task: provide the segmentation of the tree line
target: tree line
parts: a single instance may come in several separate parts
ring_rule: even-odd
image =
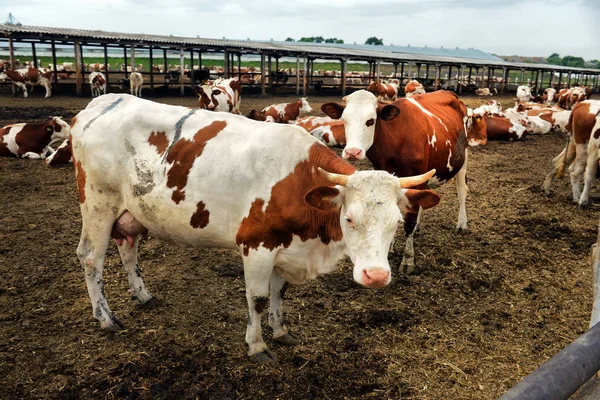
[[[572,67],[584,68],[586,63],[586,62],[583,58],[571,56],[569,55],[562,57],[557,53],[553,53],[546,59],[550,64],[557,65]],[[590,60],[589,63],[594,65],[590,67],[600,69],[600,60]]]

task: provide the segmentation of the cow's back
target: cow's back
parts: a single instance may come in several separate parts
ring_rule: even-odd
[[[587,100],[578,103],[574,106],[569,117],[569,122],[567,128],[572,132],[574,140],[576,144],[583,144],[589,142],[590,135],[595,122],[596,115],[600,112],[600,101],[596,100]]]

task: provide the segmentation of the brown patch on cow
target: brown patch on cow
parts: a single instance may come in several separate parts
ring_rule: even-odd
[[[192,227],[201,229],[207,226],[209,222],[209,215],[210,215],[209,211],[205,209],[205,204],[201,200],[197,205],[197,209],[195,213],[191,217],[190,223]]]
[[[590,103],[586,102],[581,102],[575,105],[569,117],[569,122],[568,127],[573,134],[574,142],[577,144],[584,144],[588,143],[591,133],[596,121],[596,116],[592,113],[590,113]]]
[[[332,205],[329,210],[323,211],[313,208],[304,201],[304,195],[313,188],[319,186],[333,186],[318,172],[317,166],[334,173],[349,175],[355,172],[355,168],[341,159],[327,147],[317,144],[310,147],[308,160],[299,163],[289,175],[273,186],[269,199],[256,198],[252,204],[248,215],[242,220],[236,236],[236,243],[243,248],[244,255],[248,255],[250,249],[256,249],[260,246],[270,250],[283,246],[288,247],[295,235],[303,241],[319,237],[322,243],[327,244],[331,241],[339,241],[343,237],[339,223],[339,209]]]
[[[330,133],[324,133],[322,137],[323,142],[328,144],[330,143],[329,134]]]
[[[17,154],[13,154],[4,143],[0,143],[0,156],[15,156],[20,157],[26,153],[32,152],[40,155],[50,142],[56,126],[60,126],[52,120],[45,123],[25,123],[22,128],[15,136],[15,140],[17,147]],[[1,129],[0,130],[0,141],[3,141],[3,137],[8,134],[14,125],[8,125]]]
[[[80,161],[77,161],[75,165],[76,172],[76,176],[78,191],[79,201],[80,203],[84,203],[86,199],[85,187],[86,183],[86,175],[85,171],[82,166]],[[75,164],[75,159],[74,162]]]
[[[553,127],[555,123],[555,121],[553,117],[553,113],[551,112],[545,112],[547,113],[542,113],[538,115],[541,119],[552,124]]]
[[[300,109],[302,105],[302,101],[298,100],[297,102],[291,103],[286,104],[285,108],[284,109],[284,113],[283,120],[278,122],[288,123],[291,120],[295,120],[299,117],[300,111]]]
[[[151,145],[155,146],[157,150],[157,153],[162,156],[166,150],[168,146],[169,142],[166,136],[166,132],[156,132],[152,131],[150,135],[148,141]]]
[[[181,139],[176,142],[169,151],[166,160],[172,165],[167,174],[167,187],[172,188],[176,188],[172,195],[172,199],[177,205],[186,198],[184,189],[187,183],[189,173],[196,158],[200,157],[207,142],[213,138],[226,127],[226,121],[214,121],[209,125],[199,130],[191,140]]]
[[[67,145],[63,147],[59,147],[53,155],[51,160],[47,164],[52,167],[66,164],[71,160],[72,154],[71,139],[71,135],[67,141]]]

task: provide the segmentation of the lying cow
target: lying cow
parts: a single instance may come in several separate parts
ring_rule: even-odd
[[[106,94],[106,79],[104,75],[100,72],[91,72],[89,75],[89,80],[91,91],[93,97],[97,97],[103,94]]]
[[[291,103],[281,103],[268,106],[263,109],[260,113],[266,117],[272,117],[275,122],[282,123],[288,123],[297,119],[303,114],[309,113],[313,111],[306,98],[299,98],[298,101]]]
[[[405,97],[410,98],[417,94],[424,94],[425,90],[422,84],[421,84],[416,80],[410,80],[406,85],[404,90],[405,92]]]
[[[398,178],[384,171],[358,171],[298,126],[255,122],[240,116],[156,103],[125,95],[110,94],[95,99],[75,117],[71,130],[73,155],[83,224],[77,254],[83,268],[94,315],[103,329],[117,329],[122,326],[108,305],[103,288],[102,275],[105,255],[111,236],[115,238],[134,298],[144,305],[154,299],[145,286],[137,266],[138,236],[147,231],[185,247],[220,247],[238,250],[243,260],[249,313],[246,334],[250,357],[257,362],[272,362],[274,358],[262,338],[261,316],[270,300],[269,321],[275,342],[291,345],[299,341],[284,324],[281,302],[286,282],[300,284],[334,270],[338,261],[347,254],[354,264],[353,279],[365,287],[380,288],[390,283],[391,275],[387,255],[396,230],[405,213],[433,207],[439,202],[439,195],[429,190],[406,189],[424,184],[436,171],[418,177]]]
[[[579,87],[574,87],[569,89],[562,89],[557,95],[557,106],[567,110],[571,110],[578,103],[587,99],[587,93],[585,88]]]
[[[23,97],[28,98],[27,85],[33,85],[31,86],[39,85],[44,86],[46,90],[45,98],[50,98],[52,91],[50,80],[52,76],[52,71],[44,71],[43,69],[33,68],[28,68],[24,69],[20,69],[15,71],[6,70],[0,73],[0,80],[11,80],[15,85],[23,90]]]
[[[70,140],[67,138],[59,147],[48,156],[47,156],[45,160],[48,166],[53,167],[61,166],[67,164],[72,163],[72,159],[71,150]]]
[[[398,94],[398,88],[397,84],[391,83],[382,83],[373,81],[368,85],[367,90],[372,93],[380,100],[387,100],[396,101]]]
[[[307,117],[302,117],[296,120],[296,125],[300,126],[307,130],[312,135],[330,147],[342,146],[340,147],[346,146],[345,129],[343,121],[333,119],[329,117],[325,117],[305,116]]]
[[[364,90],[359,90],[344,98],[346,106],[331,102],[322,105],[322,111],[334,119],[340,118],[344,121],[347,144],[342,153],[343,159],[356,160],[368,158],[376,169],[381,169],[399,176],[408,176],[435,169],[436,173],[429,184],[439,185],[456,177],[459,201],[458,230],[467,230],[466,200],[467,190],[466,180],[467,160],[467,108],[454,93],[443,91],[423,94],[410,98],[403,98],[389,104],[379,103],[373,94]],[[402,265],[408,273],[414,271],[414,258],[413,237],[417,227],[421,211],[415,213],[408,213],[405,220],[404,228],[407,238]]]
[[[0,129],[0,156],[35,159],[44,159],[47,153],[53,151],[51,146],[60,142],[68,138],[70,129],[69,125],[59,117],[54,117],[50,120],[43,123],[19,123],[5,126]]]

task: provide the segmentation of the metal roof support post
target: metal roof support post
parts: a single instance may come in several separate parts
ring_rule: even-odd
[[[485,67],[482,67],[482,71],[481,78],[482,82],[481,83],[481,88],[484,88],[485,86]],[[489,68],[488,69],[489,71]]]
[[[447,74],[446,85],[446,91],[448,87],[448,82],[450,82],[452,78],[452,65],[449,65],[448,76]],[[453,90],[455,90],[454,88]]]
[[[502,93],[505,93],[507,88],[507,84],[509,73],[509,69],[505,67],[503,69],[503,78],[501,90]]]
[[[421,64],[420,63],[416,63],[417,69],[416,77],[417,79],[420,78],[420,68]]]
[[[430,64],[428,63],[426,64],[425,81],[425,85],[426,85],[428,80],[430,79],[429,72]]]
[[[76,71],[76,95],[81,97],[82,93],[83,71],[83,69],[81,53],[82,52],[80,42],[75,40],[74,45],[74,52]]]
[[[408,73],[407,77],[410,81],[412,78],[412,64],[409,62],[407,63],[408,67]]]
[[[537,94],[539,90],[540,82],[540,70],[536,71],[535,79],[534,92]]]
[[[265,82],[266,84],[265,64],[265,51],[261,52],[261,56],[260,71],[261,71],[260,75],[261,95],[266,95],[266,87]]]
[[[58,69],[56,57],[56,52],[55,41],[53,40],[52,39],[51,44],[52,58],[54,67],[53,80],[55,86],[59,85],[58,84]]]
[[[400,84],[402,84],[402,81],[404,77],[404,65],[406,64],[402,63],[401,62],[401,67],[400,80]]]
[[[238,79],[241,80],[241,53],[237,53],[238,69]],[[193,66],[193,61],[192,64]]]
[[[9,49],[10,65],[10,69],[11,71],[15,71],[14,58],[14,49],[13,40],[12,36],[9,36]],[[16,90],[16,86],[12,80],[11,81],[12,91],[14,96]]]
[[[185,92],[184,87],[184,49],[182,46],[180,49],[180,72],[179,76],[180,82],[180,95],[183,96]]]
[[[306,96],[307,86],[307,71],[308,57],[306,54],[304,57],[304,64],[303,83],[303,96]]]
[[[467,86],[471,84],[472,74],[472,66],[469,66],[469,71],[467,83]]]
[[[267,67],[268,71],[267,70],[268,82],[269,93],[273,94],[272,85],[272,77],[274,77],[274,74],[271,73],[272,65],[272,59],[270,54],[268,57]]]
[[[524,76],[524,69],[521,69],[521,71],[520,80],[518,84],[521,85],[523,84]]]
[[[299,76],[300,64],[299,55],[297,55],[296,60],[296,95],[299,96],[300,92],[300,74]]]
[[[167,56],[167,50],[165,49],[163,49],[163,80],[164,78],[164,74],[168,71]],[[168,85],[165,86],[167,86],[167,90],[168,89]],[[166,81],[165,80],[165,85],[166,83]]]
[[[32,42],[31,44],[32,50],[33,64],[35,68],[41,68],[41,65],[38,65],[38,62],[36,54],[35,42]]]
[[[130,48],[131,53],[130,60],[131,68],[131,72],[135,72],[136,71],[135,56],[135,45],[133,44],[131,44]]]
[[[560,90],[561,89],[562,81],[562,71],[560,72],[559,73],[558,88],[556,89]]]
[[[571,85],[571,71],[569,71],[567,77],[567,87],[568,89]]]
[[[376,82],[379,83],[380,83],[381,77],[381,66],[379,61],[376,61]]]
[[[394,68],[394,72],[393,77],[396,78],[397,78],[398,63],[396,61],[394,64],[393,62]]]
[[[341,59],[341,80],[342,96],[345,96],[346,94],[346,76],[347,60],[345,59]]]
[[[124,78],[128,79],[127,68],[128,64],[127,53],[127,48],[125,47],[123,47],[124,54],[123,59],[124,57],[124,62],[123,66],[124,66],[123,70],[124,74]]]
[[[438,88],[440,83],[441,75],[441,69],[439,64],[436,64],[436,78],[434,86],[434,91],[439,89]]]
[[[550,71],[549,86],[549,87],[553,87],[555,71]]]
[[[153,49],[152,45],[150,45],[149,50],[149,57],[150,81],[150,85],[151,89],[154,89],[154,70],[153,53]]]
[[[223,78],[225,79],[229,78],[229,54],[228,50],[224,50],[224,74]]]

